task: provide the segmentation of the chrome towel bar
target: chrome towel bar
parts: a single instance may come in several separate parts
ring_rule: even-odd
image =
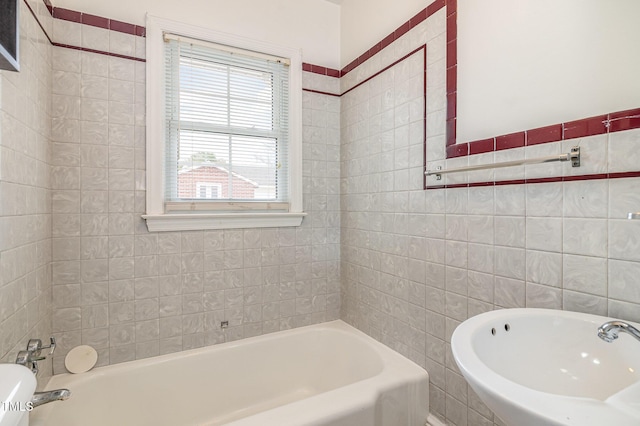
[[[532,159],[519,160],[470,166],[444,170],[426,170],[424,175],[429,176],[435,175],[438,180],[441,179],[441,175],[451,173],[474,171],[523,165],[528,164],[540,164],[542,163],[572,161],[572,167],[580,167],[580,147],[574,146],[569,153],[536,158]]]

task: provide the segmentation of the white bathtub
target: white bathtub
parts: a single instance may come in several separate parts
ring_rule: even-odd
[[[77,375],[63,374],[52,377],[45,389],[68,388],[73,393],[69,400],[47,404],[31,411],[30,426],[142,426],[146,425],[189,426],[194,425],[275,426],[296,425],[375,426],[425,425],[428,414],[428,376],[425,370],[361,332],[341,321],[326,323],[188,351],[94,369],[87,373]]]

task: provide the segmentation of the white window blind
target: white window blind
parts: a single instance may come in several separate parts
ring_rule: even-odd
[[[266,209],[287,210],[290,197],[289,172],[289,68],[287,60],[256,53],[165,34],[165,144],[165,211],[196,210],[219,210],[221,203],[246,209]]]

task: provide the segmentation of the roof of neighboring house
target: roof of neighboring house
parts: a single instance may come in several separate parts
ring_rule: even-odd
[[[186,167],[178,171],[179,175],[191,172],[200,169],[207,168],[211,168],[219,170],[225,173],[229,173],[229,170],[223,167],[212,164],[204,164],[198,166],[190,167]],[[261,187],[258,183],[250,179],[235,172],[231,172],[231,175],[235,178],[237,178],[247,182],[255,187]]]

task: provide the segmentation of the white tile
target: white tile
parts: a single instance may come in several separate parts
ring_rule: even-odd
[[[620,219],[622,220],[614,219],[609,220],[609,233],[608,237],[609,247],[609,257],[613,259],[619,259],[636,261],[640,261],[640,221],[636,220]]]
[[[531,283],[527,283],[526,288],[526,307],[531,308],[561,309],[562,305],[562,290],[557,288]]]
[[[106,29],[94,27],[89,25],[82,25],[81,33],[82,41],[82,47],[100,51],[105,52],[109,52],[109,35],[110,31]]]
[[[495,214],[505,216],[524,216],[526,210],[525,193],[526,185],[504,185],[504,186],[495,186]]]
[[[561,182],[533,184],[526,185],[526,208],[527,216],[552,216],[561,217],[563,212],[563,187]]]
[[[588,180],[584,181],[564,182],[564,196],[563,213],[565,217],[607,218],[607,210],[610,180]]]
[[[599,297],[584,293],[565,290],[563,293],[563,309],[572,311],[581,312],[604,316],[608,315],[607,299],[603,297]]]
[[[613,179],[606,181],[609,186],[609,206],[608,217],[612,219],[621,219],[626,218],[628,213],[640,211],[640,178],[626,178],[622,179]]]
[[[607,255],[607,219],[588,219],[566,218],[563,224],[563,250],[565,253],[582,255],[603,257]]]
[[[562,251],[562,218],[544,218],[528,217],[526,220],[526,248],[528,249],[558,252]]]
[[[53,25],[52,40],[57,43],[75,46],[81,46],[82,44],[81,24],[60,19],[53,19]]]
[[[608,153],[608,162],[606,170],[610,173],[632,171],[638,171],[640,160],[640,130],[635,129],[627,131],[611,133],[609,136]]]
[[[563,271],[562,255],[559,253],[554,253],[538,251],[527,250],[526,255],[526,280],[530,283],[543,284],[547,286],[561,287],[563,282],[562,269]]]
[[[498,245],[513,247],[525,247],[526,235],[525,217],[507,216],[495,216],[494,221],[495,239],[495,244]]]
[[[495,246],[495,274],[504,277],[522,280],[526,277],[525,249]]]
[[[109,52],[133,57],[136,53],[136,40],[138,37],[136,36],[116,31],[109,31]]]
[[[566,254],[563,257],[563,286],[566,289],[602,296],[606,296],[607,292],[607,258],[578,256]]]

